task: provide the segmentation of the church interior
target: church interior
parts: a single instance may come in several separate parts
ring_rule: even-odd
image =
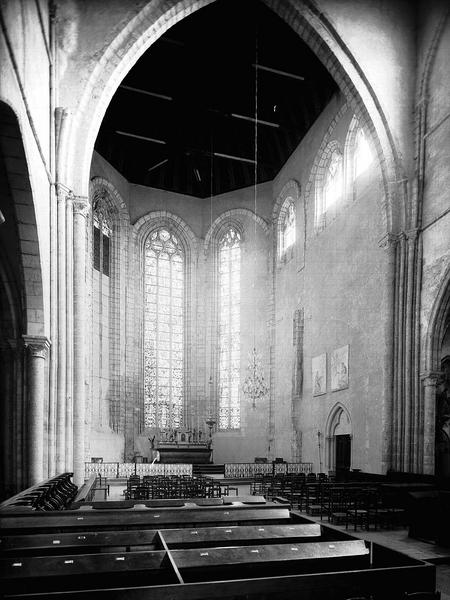
[[[25,599],[34,592],[55,598],[163,598],[171,585],[176,598],[295,598],[299,585],[307,599],[321,593],[326,600],[388,597],[372,575],[379,568],[394,599],[417,591],[436,599],[435,565],[384,546],[377,537],[362,542],[345,531],[409,528],[409,537],[450,548],[450,47],[450,10],[446,1],[371,0],[5,0],[0,3],[0,315],[1,389],[0,564],[9,594]],[[333,571],[341,570],[342,585],[330,584]],[[69,568],[81,578],[68,587]],[[234,547],[222,528],[232,527]],[[347,576],[357,568],[362,581]],[[450,564],[449,549],[439,559]]]

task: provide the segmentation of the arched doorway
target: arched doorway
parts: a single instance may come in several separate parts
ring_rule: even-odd
[[[330,412],[327,422],[326,429],[326,437],[327,465],[329,471],[334,471],[338,476],[344,474],[350,470],[352,459],[352,430],[350,414],[344,405],[337,403]]]

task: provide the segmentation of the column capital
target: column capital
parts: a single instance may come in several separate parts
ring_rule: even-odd
[[[386,232],[378,241],[378,246],[384,250],[388,250],[395,249],[396,246],[399,240],[398,234],[394,234],[390,232]]]
[[[65,184],[58,182],[56,183],[55,184],[55,188],[57,199],[58,202],[62,202],[71,201],[73,198],[73,194],[72,190],[65,185]]]
[[[49,349],[51,344],[50,340],[45,336],[40,336],[22,335],[25,347],[29,349],[31,356],[38,358],[46,358]]]
[[[88,198],[83,196],[73,196],[73,208],[74,214],[78,214],[85,218],[88,216],[90,209],[90,204]]]
[[[444,374],[440,371],[428,371],[420,374],[420,378],[422,382],[425,387],[435,387],[442,376]]]

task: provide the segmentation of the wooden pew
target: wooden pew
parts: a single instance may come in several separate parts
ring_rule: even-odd
[[[127,553],[93,554],[14,558],[0,560],[0,569],[3,591],[12,594],[24,592],[31,589],[36,592],[72,590],[94,587],[112,587],[130,584],[131,580],[138,585],[146,585],[166,583],[178,583],[165,550]]]
[[[47,534],[17,535],[0,537],[0,549],[2,556],[17,556],[91,553],[110,551],[113,547],[122,552],[139,549],[153,550],[161,547],[157,535],[157,530],[132,530],[128,531],[117,531]],[[209,527],[190,529],[164,529],[163,536],[168,548],[184,548],[217,546],[246,545],[256,542],[267,544],[279,542],[306,541],[321,538],[321,528],[319,524],[294,524],[282,525]]]
[[[302,543],[277,544],[206,548],[172,550],[171,554],[185,582],[203,581],[206,579],[224,579],[245,578],[250,575],[255,576],[276,576],[292,574],[361,569],[369,566],[369,550],[363,540],[350,540],[345,541]]]
[[[238,502],[228,505],[202,507],[187,501],[183,507],[99,510],[92,509],[55,513],[13,514],[1,517],[2,535],[1,541],[0,586],[17,599],[74,600],[196,600],[224,599],[282,600],[342,600],[354,596],[397,599],[407,591],[435,591],[435,567],[375,544],[369,549],[365,543],[344,532],[309,521],[286,506],[269,503],[254,506]]]
[[[257,567],[275,575],[288,569],[295,570],[293,564],[301,561],[304,570],[306,562],[310,572],[318,569],[336,571],[346,568],[362,568],[361,556],[368,560],[369,551],[362,540],[350,541],[265,545],[261,544],[243,547],[183,549],[170,551],[175,569],[171,568],[165,550],[123,553],[46,556],[0,559],[0,568],[3,584],[7,592],[27,590],[30,586],[39,591],[77,589],[89,586],[112,587],[123,583],[124,574],[128,575],[130,583],[141,585],[159,583],[163,580],[176,582],[176,570],[182,574],[183,581],[196,581],[228,574],[227,579],[234,578],[245,569]]]
[[[180,529],[166,529],[162,534],[169,549],[221,546],[222,547],[237,545],[245,546],[257,542],[267,544],[279,542],[287,543],[293,541],[305,542],[322,537],[320,524],[306,524],[270,525],[254,526],[233,526]]]
[[[90,531],[126,529],[163,529],[177,526],[184,527],[192,525],[204,525],[239,524],[243,525],[265,523],[281,524],[290,520],[289,506],[272,503],[267,503],[263,505],[251,506],[240,503],[235,503],[225,506],[205,506],[191,505],[187,503],[184,507],[155,509],[136,506],[134,509],[105,511],[85,510],[26,514],[6,516],[0,514],[0,529],[5,534],[83,531]]]

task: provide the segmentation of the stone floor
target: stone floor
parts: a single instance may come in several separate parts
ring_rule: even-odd
[[[410,538],[406,528],[398,528],[393,530],[371,531],[358,530],[356,533],[353,529],[349,529],[349,533],[354,533],[359,537],[379,544],[401,552],[417,559],[429,561],[436,564],[436,588],[441,591],[441,595],[442,600],[450,600],[450,548],[446,548],[440,547],[434,544]],[[109,500],[119,500],[123,499],[123,493],[126,486],[123,482],[116,482],[113,480],[109,480],[110,486],[110,491]],[[249,485],[237,485],[233,484],[233,486],[238,488],[238,495],[249,495]],[[320,522],[320,520],[309,515],[304,515],[308,518]],[[337,529],[345,530],[345,526],[333,526]],[[103,500],[103,494],[97,500]]]

